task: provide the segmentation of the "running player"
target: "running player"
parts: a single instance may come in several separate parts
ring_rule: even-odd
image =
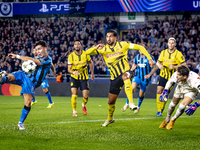
[[[23,96],[25,103],[24,107],[22,110],[21,118],[20,119],[18,124],[19,130],[25,130],[23,123],[25,120],[31,109],[31,101],[35,95],[35,88],[39,87],[41,84],[52,65],[52,61],[47,52],[47,46],[46,42],[41,40],[41,41],[36,42],[35,47],[36,50],[39,56],[38,59],[34,59],[30,57],[21,56],[13,54],[12,53],[8,54],[8,57],[15,58],[22,60],[22,61],[31,60],[35,62],[37,66],[35,71],[31,74],[25,74],[25,72],[21,71],[14,72],[6,76],[6,71],[0,72],[0,84],[9,83],[20,85],[22,88],[21,93]]]
[[[200,91],[200,79],[199,75],[194,72],[189,70],[186,66],[182,65],[177,68],[177,72],[175,72],[166,84],[165,88],[162,94],[159,99],[162,101],[167,101],[167,93],[171,86],[176,82],[177,84],[177,86],[174,93],[173,99],[169,105],[169,106],[166,119],[163,121],[159,127],[160,128],[165,128],[169,130],[172,129],[177,118],[181,116],[183,113],[187,105],[188,105],[196,98]],[[183,99],[178,108],[174,116],[172,118],[171,116],[177,105],[181,99]]]
[[[54,104],[54,102],[52,100],[50,92],[48,90],[49,85],[47,79],[45,78],[42,83],[41,86],[43,91],[46,95],[49,101],[49,106],[48,104],[47,108],[52,108]],[[32,52],[34,56],[34,59],[37,59],[38,55],[36,49],[34,48]],[[56,76],[56,71],[52,63],[51,69],[54,75]],[[36,98],[34,97],[31,103],[31,107],[32,106],[38,102],[34,99]]]
[[[145,80],[145,75],[147,75],[151,72],[152,68],[150,67],[148,58],[140,51],[140,54],[136,55],[134,62],[132,66],[131,71],[134,71],[136,69],[135,75],[133,79],[132,80],[132,87],[133,93],[135,89],[139,84],[140,86],[140,88],[138,102],[137,109],[133,112],[135,113],[139,113],[140,107],[143,101],[145,92],[148,85],[150,81],[150,78],[146,79]],[[127,101],[126,103],[122,109],[122,111],[125,111],[129,106],[129,100],[127,97]],[[144,46],[143,44],[142,46]],[[154,61],[155,63],[155,60]]]
[[[115,107],[115,103],[120,91],[125,83],[125,92],[129,100],[129,106],[131,110],[135,110],[138,107],[133,104],[132,95],[131,81],[130,78],[131,76],[129,72],[130,68],[129,66],[127,57],[128,49],[140,50],[149,60],[149,63],[151,67],[155,64],[154,63],[151,57],[143,46],[138,45],[127,42],[117,42],[117,32],[114,30],[108,30],[106,34],[107,45],[99,44],[95,47],[91,48],[86,51],[86,54],[93,55],[101,54],[103,57],[108,67],[111,74],[111,80],[109,93],[108,108],[108,119],[100,126],[107,126],[112,123],[114,122],[113,113],[114,115]]]
[[[68,71],[71,75],[71,93],[72,91],[71,103],[73,111],[73,116],[77,116],[76,106],[77,102],[77,96],[79,86],[81,91],[82,91],[83,96],[83,100],[82,107],[84,115],[87,115],[86,103],[88,102],[89,95],[89,91],[88,72],[87,63],[88,61],[91,72],[91,78],[94,82],[94,80],[93,63],[89,55],[86,55],[85,51],[81,50],[82,46],[79,40],[76,40],[74,43],[74,47],[75,51],[71,53],[68,57]]]

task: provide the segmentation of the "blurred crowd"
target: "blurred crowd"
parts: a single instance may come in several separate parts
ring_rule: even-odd
[[[52,57],[53,63],[56,69],[57,73],[62,72],[63,74],[67,74],[67,60],[68,56],[73,50],[73,42],[78,39],[80,40],[84,51],[96,44],[101,43],[105,44],[105,35],[108,29],[117,29],[119,24],[115,17],[104,16],[106,17],[102,20],[91,18],[81,19],[83,18],[72,19],[68,18],[62,19],[56,16],[55,19],[46,18],[45,22],[41,20],[37,21],[33,18],[21,18],[17,21],[11,20],[0,20],[0,71],[5,69],[8,73],[22,69],[20,60],[15,61],[6,57],[10,52],[24,56],[28,56],[33,57],[32,50],[36,41],[41,40],[45,40],[48,45],[48,54]],[[137,29],[135,28],[128,31],[121,39],[118,36],[118,41],[127,41],[138,44],[143,43],[150,54],[157,60],[161,51],[167,48],[167,42],[169,37],[174,37],[177,43],[176,48],[183,53],[184,56],[190,69],[198,73],[200,72],[200,25],[200,17],[196,16],[194,18],[190,17],[178,20],[176,16],[167,16],[162,20],[158,19],[156,16],[154,20],[149,20],[147,16],[145,22],[142,28]],[[104,74],[109,75],[109,71],[101,55],[91,57],[94,63],[94,73],[98,75]],[[133,64],[133,59],[139,51],[129,50],[128,54],[128,58],[130,66]]]
[[[19,60],[15,61],[11,59],[6,57],[8,53],[13,53],[18,54],[22,56],[28,56],[33,57],[32,52],[34,45],[36,41],[43,40],[47,42],[48,46],[48,54],[52,57],[53,63],[56,69],[57,73],[61,72],[66,75],[67,71],[67,58],[69,54],[73,51],[73,46],[74,40],[80,39],[83,49],[85,50],[98,43],[104,43],[105,34],[108,29],[117,29],[118,23],[113,16],[112,20],[106,15],[104,20],[94,19],[95,18],[87,19],[71,19],[67,18],[64,20],[57,17],[53,20],[48,18],[44,21],[37,21],[33,18],[20,18],[19,21],[7,20],[0,20],[0,70],[5,70],[9,73],[21,69],[21,63]],[[107,71],[99,69],[98,67],[105,68],[105,62],[102,63],[102,56],[98,56],[94,57],[95,63],[95,73],[99,74],[104,73]]]

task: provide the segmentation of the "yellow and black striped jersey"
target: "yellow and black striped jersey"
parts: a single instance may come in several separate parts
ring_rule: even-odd
[[[88,78],[88,73],[87,62],[91,61],[91,59],[89,55],[86,55],[85,51],[82,50],[82,51],[81,55],[77,55],[75,52],[75,51],[71,53],[68,57],[68,65],[72,65],[72,68],[70,68],[74,71],[79,71],[79,76],[77,76],[73,74],[71,74],[71,78],[72,77],[78,80],[87,80]]]
[[[94,55],[101,54],[103,57],[108,67],[111,74],[111,80],[113,80],[117,77],[130,69],[127,57],[128,49],[140,50],[149,60],[152,59],[151,57],[144,47],[136,44],[134,44],[127,42],[121,41],[123,42],[116,42],[114,46],[112,47],[111,48],[108,44],[101,49],[98,49],[95,47],[89,49],[85,52],[89,55]]]
[[[164,49],[166,50],[163,50],[160,54],[158,61],[161,62],[164,68],[165,69],[161,69],[160,72],[160,76],[164,78],[169,80],[174,72],[177,70],[175,69],[169,69],[169,65],[173,65],[177,66],[175,65],[179,66],[181,63],[185,62],[185,59],[181,52],[176,49],[173,53],[169,53],[168,50],[169,49]]]

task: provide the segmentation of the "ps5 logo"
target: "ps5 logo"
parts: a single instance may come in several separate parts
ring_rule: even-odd
[[[50,8],[48,8],[46,4],[42,4],[42,8],[38,11],[42,12],[46,13],[44,12],[55,11],[60,11],[64,10],[65,11],[69,11],[69,4],[58,4],[50,5]]]
[[[193,7],[196,8],[200,7],[200,1],[193,1]]]

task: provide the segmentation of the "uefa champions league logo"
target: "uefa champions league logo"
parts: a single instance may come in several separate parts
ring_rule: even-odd
[[[1,3],[0,6],[0,10],[3,15],[6,16],[10,14],[12,10],[12,5],[9,3]]]

